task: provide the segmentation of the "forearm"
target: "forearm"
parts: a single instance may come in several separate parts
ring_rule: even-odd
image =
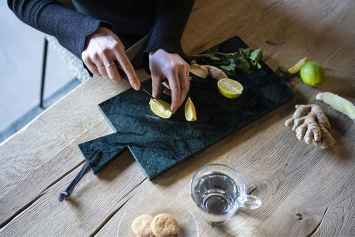
[[[85,38],[96,30],[100,24],[100,20],[95,19],[70,9],[66,8],[57,1],[51,0],[41,0],[37,1],[25,0],[8,0],[8,6],[20,20],[38,30],[56,37],[61,45],[69,50],[79,58],[81,58],[81,53],[83,50],[85,42]]]
[[[141,49],[137,54],[135,60],[136,65],[140,63],[142,64],[147,62],[149,53],[154,51],[160,48],[164,49],[167,53],[176,53],[185,58],[186,58],[181,46],[181,39],[185,26],[187,22],[193,6],[195,0],[173,0],[169,1],[163,0],[158,0],[157,5],[156,19],[154,24],[145,41]]]

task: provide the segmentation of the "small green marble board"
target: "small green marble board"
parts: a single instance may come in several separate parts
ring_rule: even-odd
[[[191,122],[186,121],[184,113],[184,103],[170,119],[163,119],[156,116],[150,109],[149,102],[150,98],[143,92],[137,92],[132,88],[98,105],[103,113],[116,130],[113,134],[80,144],[79,147],[86,159],[96,148],[101,148],[102,152],[99,157],[90,163],[91,169],[96,173],[114,159],[119,159],[119,156],[127,147],[148,178],[151,179],[164,172],[181,162],[212,145],[240,128],[245,126],[288,101],[294,97],[294,93],[265,63],[261,61],[262,69],[256,72],[250,73],[242,71],[238,71],[234,79],[243,84],[244,92],[237,99],[229,99],[222,96],[217,87],[217,80],[210,78],[202,79],[195,77],[191,80],[189,95],[195,106],[197,115],[197,121]],[[218,45],[219,52],[234,52],[241,48],[248,47],[239,37],[234,37]],[[142,83],[147,90],[151,91],[151,79]],[[163,94],[162,99],[170,103],[170,97]]]

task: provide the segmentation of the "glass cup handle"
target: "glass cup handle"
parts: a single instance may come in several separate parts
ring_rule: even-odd
[[[260,207],[261,205],[261,201],[258,197],[251,195],[247,195],[245,201],[244,199],[244,203],[243,207],[249,209],[256,209]]]

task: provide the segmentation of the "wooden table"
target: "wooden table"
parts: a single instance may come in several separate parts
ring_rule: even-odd
[[[201,236],[355,236],[355,126],[351,120],[314,99],[318,91],[330,91],[355,102],[355,45],[355,2],[351,0],[278,1],[274,0],[229,1],[197,0],[183,36],[182,43],[187,54],[198,53],[235,35],[239,36],[253,48],[262,48],[266,53],[266,63],[275,71],[278,65],[291,66],[305,56],[322,64],[326,70],[326,79],[319,87],[312,88],[295,79],[287,85],[297,93],[295,99],[240,130],[152,181],[147,179],[129,152],[125,152],[96,176],[89,171],[76,186],[70,199],[61,203],[57,202],[58,195],[76,175],[84,161],[77,144],[112,133],[112,129],[96,105],[130,87],[126,82],[115,84],[107,79],[95,77],[87,81],[45,111],[19,132],[1,144],[0,151],[0,210],[1,236],[45,235],[80,236],[86,235],[115,236],[119,219],[123,211],[132,209],[141,198],[159,195],[184,201],[187,208],[195,208],[189,193],[189,182],[196,169],[211,163],[222,163],[236,168],[245,179],[249,189],[263,201],[261,209],[250,211],[240,210],[226,225],[211,227],[197,214]],[[293,114],[295,104],[316,103],[323,108],[332,126],[330,131],[337,143],[335,148],[324,150],[297,140],[294,133],[284,125],[285,120]]]

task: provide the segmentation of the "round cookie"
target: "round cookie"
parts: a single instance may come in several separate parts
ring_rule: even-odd
[[[139,237],[154,237],[154,235],[151,229],[151,223],[154,217],[149,215],[142,215],[138,217],[132,222],[132,229],[135,234]]]
[[[174,217],[168,214],[163,213],[154,217],[154,218],[151,223],[151,228],[154,234],[158,237],[169,236],[173,236],[178,232],[179,228],[178,223]]]

